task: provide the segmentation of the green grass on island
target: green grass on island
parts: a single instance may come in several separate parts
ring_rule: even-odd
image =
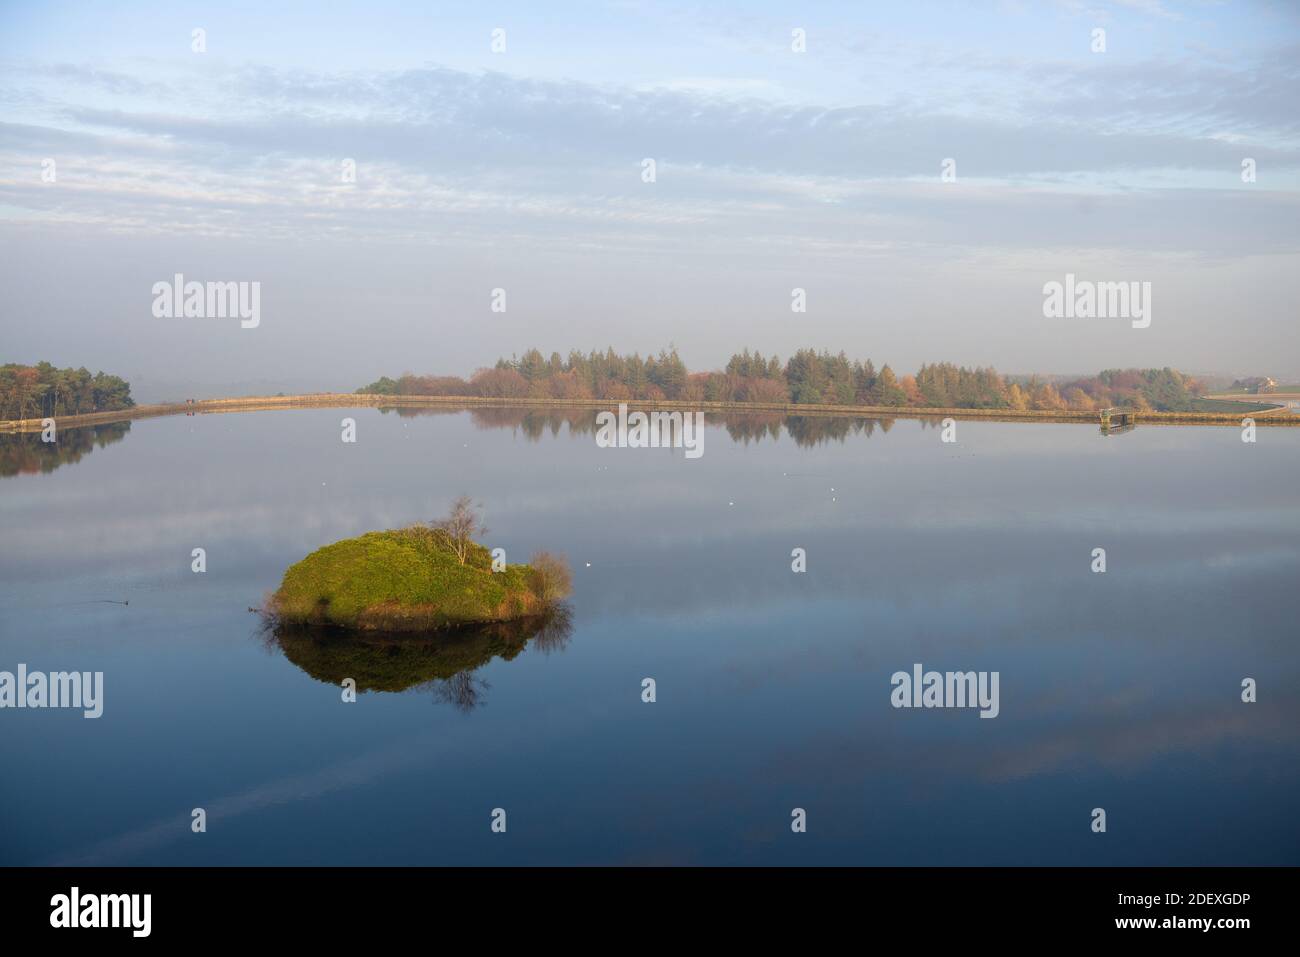
[[[282,624],[321,626],[363,631],[427,631],[525,619],[544,615],[570,591],[570,573],[562,558],[539,552],[529,564],[509,564],[494,572],[491,551],[469,538],[469,533],[479,529],[472,517],[468,526],[448,529],[445,522],[370,533],[324,546],[288,568],[278,590],[269,599],[266,610]]]

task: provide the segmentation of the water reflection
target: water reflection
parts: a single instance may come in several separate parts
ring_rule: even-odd
[[[722,425],[733,442],[744,445],[766,440],[778,441],[783,432],[787,433],[797,446],[807,448],[831,442],[845,443],[851,436],[871,437],[878,428],[886,434],[896,422],[893,418],[793,415],[776,412],[708,413],[704,416],[707,424]],[[481,430],[509,429],[531,441],[539,441],[546,436],[557,437],[565,428],[570,436],[592,436],[597,428],[596,419],[602,408],[569,409],[504,407],[446,407],[430,408],[397,407],[380,410],[386,414],[392,412],[403,418],[456,414],[467,410],[475,427]],[[939,423],[921,419],[923,427]]]
[[[123,421],[85,427],[59,429],[56,442],[44,442],[40,433],[0,434],[0,479],[26,474],[48,473],[63,465],[77,462],[95,448],[105,446],[122,440],[130,429],[131,421]]]
[[[625,861],[718,864],[1293,864],[1300,841],[1300,653],[1294,640],[1300,563],[1300,510],[1288,476],[1300,468],[1300,430],[1274,429],[1261,436],[1259,468],[1245,468],[1233,429],[1145,428],[1108,440],[1094,426],[961,421],[956,445],[942,443],[932,423],[776,415],[712,416],[702,462],[653,451],[615,454],[592,441],[593,409],[357,411],[364,440],[354,449],[338,443],[338,409],[137,421],[131,443],[45,480],[0,482],[0,668],[104,670],[108,704],[102,721],[26,708],[9,714],[0,742],[0,821],[19,822],[0,837],[0,863],[195,864],[605,864]],[[565,647],[568,628],[423,639],[288,634],[251,642],[248,608],[277,586],[287,566],[325,543],[426,518],[463,491],[488,504],[492,544],[522,555],[542,545],[572,557],[578,620],[562,657],[524,653]],[[1001,673],[1001,715],[987,722],[962,709],[901,712],[890,707],[890,675],[915,664]],[[502,802],[527,807],[536,822],[503,845],[481,826],[480,810]],[[1139,840],[1094,841],[1086,811],[1097,805]],[[223,833],[219,842],[185,840],[196,804]],[[795,803],[818,813],[806,841],[786,839]],[[359,710],[338,706],[343,677],[370,691]],[[639,681],[654,676],[661,703],[642,702]],[[208,573],[191,572],[191,548],[207,548]],[[1096,546],[1108,549],[1109,574],[1089,570]],[[1259,702],[1241,701],[1243,677],[1259,680]],[[807,550],[807,573],[792,573],[793,547]]]
[[[848,416],[831,417],[748,412],[744,413],[706,413],[706,423],[722,426],[733,442],[743,445],[769,440],[776,442],[785,432],[799,448],[810,448],[833,442],[842,444],[855,435],[870,438],[878,430],[887,434],[895,424],[895,419]],[[506,407],[459,407],[450,405],[424,408],[400,407],[380,408],[381,415],[395,414],[400,418],[461,415],[468,410],[473,425],[480,430],[510,430],[534,443],[547,436],[557,437],[565,430],[571,437],[595,435],[598,409],[561,409]],[[96,447],[122,440],[132,425],[127,421],[59,431],[57,443],[43,443],[38,433],[0,435],[0,477],[49,472],[61,465],[75,463]],[[937,425],[939,420],[920,419],[922,428]],[[301,414],[302,410],[293,410],[290,414]]]
[[[546,655],[566,649],[572,634],[572,615],[570,607],[560,604],[545,616],[427,635],[391,634],[361,634],[267,622],[261,634],[269,649],[279,649],[289,661],[318,681],[337,686],[350,677],[356,682],[356,690],[399,693],[412,690],[431,693],[433,699],[467,713],[482,704],[489,686],[476,673],[495,658],[511,661],[529,645]]]

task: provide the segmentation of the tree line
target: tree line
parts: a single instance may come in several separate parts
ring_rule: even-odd
[[[92,375],[85,367],[60,369],[45,360],[33,366],[12,363],[0,366],[0,419],[45,418],[124,409],[134,406],[129,383],[117,376],[99,372]]]
[[[1173,369],[1112,369],[1091,377],[1050,380],[1038,377],[1006,377],[989,367],[969,368],[948,363],[923,364],[916,373],[899,377],[887,363],[877,370],[872,360],[851,360],[843,353],[800,349],[786,361],[746,349],[733,355],[721,371],[690,372],[675,349],[661,350],[658,355],[620,354],[613,350],[544,355],[535,348],[478,371],[467,380],[456,376],[419,376],[408,373],[396,379],[385,377],[356,391],[369,394],[625,400],[668,400],[1026,410],[1093,410],[1112,407],[1188,412],[1204,390],[1198,381]]]

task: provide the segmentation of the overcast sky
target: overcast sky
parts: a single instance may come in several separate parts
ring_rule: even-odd
[[[825,347],[912,372],[924,360],[993,365],[1004,372],[1090,372],[1120,365],[1300,377],[1300,4],[1159,0],[974,3],[467,3],[354,4],[0,3],[0,361],[50,361],[126,374],[144,399],[254,390],[347,389],[402,371],[464,374],[522,348],[655,350],[674,342],[691,368],[720,367],[742,345],[785,356],[799,346]],[[1152,283],[1151,324],[1043,318],[1043,285],[1070,272],[1082,279]],[[154,318],[152,285],[178,272],[190,280],[260,281],[261,323]],[[807,290],[807,313],[791,313],[792,288]],[[507,312],[490,311],[492,289],[506,289]],[[956,160],[956,182],[940,180],[944,159]],[[1243,159],[1256,161],[1256,182],[1242,182]],[[643,182],[643,159],[655,159],[656,182]],[[806,53],[791,50],[796,27],[806,32]],[[1105,52],[1092,52],[1094,28],[1105,29]],[[343,183],[344,160],[356,161],[356,183]],[[194,29],[205,30],[206,52],[193,51]],[[505,52],[491,50],[495,28],[504,30]]]

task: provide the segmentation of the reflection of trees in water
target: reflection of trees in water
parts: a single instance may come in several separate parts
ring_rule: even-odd
[[[755,413],[740,415],[708,415],[706,420],[711,423],[720,421],[733,441],[748,445],[768,437],[778,440],[786,416],[779,413]]]
[[[471,415],[475,426],[481,429],[510,428],[520,432],[531,441],[537,441],[549,431],[552,436],[558,436],[562,426],[567,426],[570,435],[588,434],[595,432],[598,409],[540,409],[489,407],[473,409]]]
[[[548,430],[553,437],[558,435],[562,426],[567,425],[573,434],[594,431],[597,409],[550,409],[488,406],[430,407],[394,407],[397,414],[404,418],[417,416],[454,414],[469,410],[473,425],[481,430],[503,429],[507,428],[522,432],[529,440],[538,441]],[[389,407],[380,411],[389,412]]]
[[[571,609],[561,603],[545,616],[421,635],[346,632],[342,630],[287,626],[266,618],[263,635],[268,648],[279,648],[289,661],[317,680],[340,687],[346,678],[354,679],[358,691],[402,692],[410,690],[429,691],[435,701],[448,703],[466,712],[480,705],[489,686],[476,673],[493,659],[512,660],[529,645],[547,655],[566,648],[572,632]]]
[[[831,441],[845,442],[850,435],[861,435],[870,438],[878,426],[885,434],[893,427],[895,420],[851,417],[788,416],[785,422],[787,431],[799,447],[811,447]]]
[[[721,424],[733,441],[747,444],[768,438],[779,439],[783,427],[798,446],[807,447],[833,441],[843,442],[851,435],[860,434],[870,438],[877,427],[888,433],[895,420],[857,417],[787,415],[774,412],[738,413],[711,413],[706,413],[706,421],[712,424]],[[513,428],[535,442],[548,431],[554,436],[559,434],[562,425],[567,425],[570,434],[583,435],[595,432],[598,409],[568,410],[546,410],[519,408],[494,407],[470,411],[475,425],[481,429]],[[611,403],[611,412],[617,404]]]
[[[128,421],[56,430],[57,442],[42,442],[41,433],[21,433],[0,435],[0,477],[12,477],[17,475],[50,472],[63,465],[75,463],[95,449],[122,440],[132,424]]]
[[[458,710],[467,713],[479,706],[490,685],[476,675],[474,671],[464,671],[447,678],[434,679],[416,687],[431,692],[434,701],[449,704]]]
[[[572,618],[570,606],[558,603],[549,614],[536,621],[536,629],[531,638],[534,648],[546,655],[563,651],[567,648],[572,632]]]
[[[852,435],[872,436],[877,427],[887,434],[896,420],[847,416],[789,415],[779,412],[707,412],[706,421],[711,424],[721,424],[732,440],[746,445],[767,439],[779,440],[783,428],[799,447],[810,447],[833,441],[843,443]],[[555,438],[566,425],[570,435],[591,435],[596,431],[596,416],[603,410],[599,408],[567,409],[491,406],[451,408],[396,408],[402,417],[456,413],[468,408],[473,424],[481,430],[511,429],[534,443],[548,433]],[[612,400],[607,411],[616,411],[618,403]],[[636,411],[636,403],[631,401],[630,409]]]
[[[462,671],[445,678],[436,678],[415,687],[421,690],[430,690],[435,701],[448,704],[463,712],[473,711],[481,703],[490,685],[478,675],[476,669]],[[530,640],[533,648],[546,655],[565,650],[572,634],[571,614],[568,606],[559,605],[548,615],[529,624],[532,637],[524,639],[524,645]]]
[[[552,436],[557,436],[563,426],[567,426],[571,434],[584,434],[594,432],[596,416],[601,409],[554,409],[515,407],[450,405],[439,407],[381,407],[382,414],[394,411],[403,418],[431,415],[457,414],[469,410],[473,425],[482,430],[510,428],[519,432],[532,441],[536,441],[549,431]]]
[[[380,413],[386,415],[394,412],[400,418],[410,418],[419,416],[440,415],[451,415],[465,410],[463,406],[435,407],[379,406]]]

